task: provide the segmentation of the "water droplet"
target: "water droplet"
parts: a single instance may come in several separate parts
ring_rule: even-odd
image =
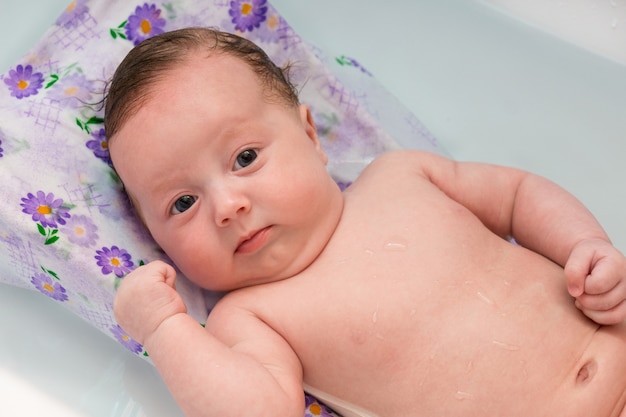
[[[493,300],[486,296],[486,295],[479,291],[477,291],[477,295],[481,300],[490,305],[494,305],[494,304]]]
[[[408,245],[407,241],[403,238],[399,237],[394,237],[385,242],[384,246],[385,250],[390,251],[404,251],[407,249]]]
[[[457,391],[455,394],[455,398],[460,401],[472,399],[473,397],[474,396],[470,393],[463,391]]]
[[[497,346],[503,349],[511,351],[516,351],[520,349],[520,346],[503,342],[495,340],[493,340],[492,343]]]

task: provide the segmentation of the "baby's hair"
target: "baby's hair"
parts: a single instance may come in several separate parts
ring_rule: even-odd
[[[263,50],[252,42],[237,35],[208,28],[186,28],[168,32],[149,38],[132,49],[117,68],[109,86],[105,101],[105,131],[108,138],[112,138],[129,118],[134,114],[149,97],[153,86],[161,80],[168,71],[183,63],[195,52],[207,51],[207,56],[213,54],[227,54],[243,60],[254,72],[262,83],[267,98],[277,100],[289,106],[297,106],[299,103],[297,91],[288,78],[289,67],[281,68],[275,65]]]

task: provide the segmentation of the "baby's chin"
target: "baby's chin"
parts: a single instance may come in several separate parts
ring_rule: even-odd
[[[250,287],[275,283],[291,278],[303,272],[313,263],[317,256],[307,260],[300,259],[298,262],[270,273],[263,275],[256,275],[239,277],[234,279],[230,278],[216,277],[208,278],[205,276],[200,279],[189,278],[189,280],[201,288],[206,290],[218,292],[230,292]]]
[[[187,274],[181,269],[182,272],[185,277],[194,284],[202,289],[215,292],[229,292],[253,286],[271,283],[281,280],[283,278],[260,276],[238,277],[211,276],[208,274],[202,274],[202,276],[197,276],[193,274]]]
[[[299,274],[303,269],[283,274],[275,274],[268,276],[262,276],[250,277],[246,279],[241,279],[234,282],[228,282],[209,284],[206,286],[200,286],[211,291],[228,292],[260,285],[266,285],[279,282]]]

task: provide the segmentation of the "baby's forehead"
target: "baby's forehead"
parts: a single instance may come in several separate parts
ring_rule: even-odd
[[[162,73],[154,77],[147,87],[147,93],[155,93],[167,87],[179,87],[184,88],[187,81],[199,72],[204,74],[205,81],[210,82],[212,78],[221,78],[233,76],[237,77],[245,73],[252,76],[255,84],[260,85],[262,80],[245,59],[236,55],[227,52],[209,51],[197,51],[191,51],[180,59],[163,68]]]

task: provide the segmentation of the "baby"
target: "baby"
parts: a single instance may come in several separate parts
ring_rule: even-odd
[[[161,261],[138,268],[124,279],[115,302],[116,319],[133,338],[143,343],[178,403],[188,416],[303,416],[303,388],[345,416],[455,416],[462,417],[509,416],[626,417],[626,261],[591,214],[575,198],[548,180],[516,169],[483,164],[457,162],[419,151],[390,152],[373,161],[343,194],[327,173],[326,162],[308,106],[299,103],[292,84],[256,45],[233,35],[197,28],[166,33],[145,41],[130,52],[113,77],[106,104],[106,126],[112,160],[140,217],[157,242],[187,277],[203,288],[230,292],[214,307],[204,329],[188,313],[175,288],[175,270]]]

